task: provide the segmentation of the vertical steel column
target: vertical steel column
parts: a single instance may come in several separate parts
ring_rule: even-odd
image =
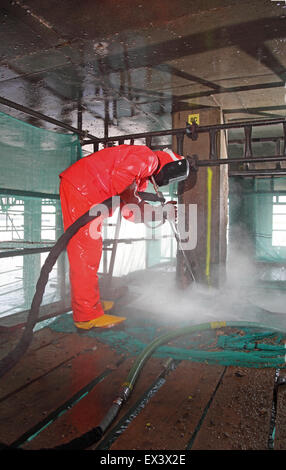
[[[79,101],[78,105],[77,116],[77,127],[81,134],[82,130],[82,107]]]
[[[121,223],[121,213],[119,208],[117,220],[115,228],[114,240],[112,248],[111,256],[110,261],[108,275],[109,288],[111,287],[113,274],[116,256],[116,254],[118,243],[120,229]]]
[[[59,256],[57,263],[57,281],[58,289],[60,297],[60,301],[65,309],[66,306],[66,298],[67,294],[66,289],[66,265],[67,267],[66,258],[66,250]],[[62,215],[60,201],[55,201],[56,211],[56,239],[57,241],[64,231]]]
[[[281,153],[281,146],[280,139],[277,139],[275,143],[276,145],[276,155],[280,155]],[[277,162],[275,167],[278,171],[279,170],[283,167],[281,167],[281,162],[279,162],[281,161]]]
[[[104,103],[104,138],[106,139],[108,138],[109,124],[109,101],[106,97],[106,94],[104,90],[104,98],[105,96]],[[108,146],[108,144],[105,144],[105,146]]]
[[[42,223],[41,219],[42,199],[38,198],[24,198],[24,241],[36,242],[41,241],[41,227]],[[35,286],[39,276],[41,265],[41,254],[23,255],[23,284],[25,303],[27,306],[31,303],[34,293],[34,286]]]
[[[178,155],[183,155],[184,141],[184,133],[179,133],[176,135],[177,143],[177,151]]]
[[[180,287],[185,281],[186,277],[186,275],[185,260],[183,254],[180,250],[178,245],[177,247],[176,266],[176,281]],[[180,133],[176,135],[177,151],[178,155],[184,155],[184,133]],[[184,204],[183,195],[185,186],[185,182],[179,182],[178,185],[178,203],[180,204]]]
[[[152,231],[152,240],[149,240],[151,239],[145,241],[146,246],[145,255],[145,266],[148,270],[149,266],[149,254],[152,249],[153,237],[153,229],[147,228],[149,227],[145,225],[145,234],[150,232],[151,229]],[[151,148],[152,142],[152,136],[146,136],[145,139],[145,143],[147,147]]]
[[[118,121],[117,106],[117,100],[115,99],[113,99],[112,104],[112,108],[113,114],[112,119],[113,117],[113,123],[116,125],[118,125]]]
[[[253,156],[252,147],[252,139],[251,141],[252,133],[252,126],[245,126],[244,130],[245,136],[245,140],[244,157],[246,158],[251,157]]]
[[[82,132],[82,117],[83,119],[82,112],[82,107],[79,101],[78,105],[77,116],[77,127],[80,133]],[[79,147],[78,150],[77,155],[77,159],[78,161],[81,157],[81,153]]]
[[[212,160],[217,160],[218,156],[217,155],[217,138],[218,130],[216,129],[210,129],[209,133],[210,147],[209,159]]]
[[[251,157],[253,156],[252,147],[252,139],[251,141],[252,133],[252,126],[245,126],[244,129],[245,136],[244,153],[244,157],[247,158]],[[244,168],[248,169],[250,168],[250,164],[248,163],[243,164]]]
[[[152,136],[148,136],[145,138],[146,146],[150,148],[151,148],[152,142]]]

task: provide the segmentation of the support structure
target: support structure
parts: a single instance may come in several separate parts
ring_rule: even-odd
[[[190,233],[196,231],[197,244],[194,249],[185,252],[191,264],[194,275],[197,282],[213,285],[220,279],[225,266],[226,256],[227,203],[228,193],[228,177],[226,165],[210,166],[209,163],[219,155],[222,160],[227,157],[225,134],[215,126],[222,124],[222,114],[219,108],[210,108],[197,110],[178,112],[173,115],[173,124],[175,128],[181,127],[184,123],[189,122],[193,126],[191,119],[195,116],[202,126],[212,126],[209,133],[199,134],[195,133],[196,126],[192,127],[193,132],[190,139],[184,139],[184,155],[196,155],[195,160],[198,166],[203,156],[208,156],[205,167],[198,170],[194,167],[188,179],[179,185],[179,203],[184,205],[187,217],[191,205],[197,205],[197,227],[186,227]],[[180,285],[187,286],[192,280],[185,269],[183,256],[178,251],[177,268],[178,280]]]

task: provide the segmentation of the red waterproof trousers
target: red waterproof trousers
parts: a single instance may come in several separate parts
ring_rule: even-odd
[[[65,230],[82,215],[94,205],[102,202],[112,196],[118,195],[135,181],[139,191],[145,190],[148,183],[148,177],[153,174],[158,166],[158,157],[148,147],[132,145],[123,145],[115,147],[107,148],[83,158],[61,173],[60,195],[64,226]],[[92,237],[90,229],[92,222],[79,230],[70,241],[67,247],[70,269],[71,296],[74,321],[78,322],[91,320],[104,314],[100,299],[100,293],[98,283],[98,270],[102,253],[101,224],[98,224],[99,237]]]
[[[97,275],[102,253],[102,236],[94,239],[90,235],[90,228],[91,222],[80,229],[71,239],[67,247],[70,270],[71,298],[72,303],[73,317],[75,322],[86,321],[100,316],[104,314],[100,299],[100,294],[98,284],[98,275]],[[90,209],[90,205],[84,196],[82,196],[68,180],[62,178],[60,186],[60,194],[63,217],[64,228],[65,230],[82,215]]]

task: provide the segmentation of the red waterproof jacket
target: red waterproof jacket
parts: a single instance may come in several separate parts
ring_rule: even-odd
[[[112,196],[118,195],[135,181],[137,186],[137,191],[145,191],[148,185],[148,179],[156,170],[159,164],[159,160],[156,154],[146,146],[142,145],[123,145],[106,148],[81,159],[65,170],[59,176],[67,180],[87,199],[90,204],[100,203]]]

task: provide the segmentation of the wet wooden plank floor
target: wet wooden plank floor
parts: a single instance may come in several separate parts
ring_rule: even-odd
[[[118,416],[100,441],[91,445],[88,449],[133,450],[267,450],[270,426],[275,369],[253,369],[218,366],[188,361],[174,362],[166,369],[166,359],[151,357],[142,370],[128,401],[124,404]],[[34,334],[31,346],[14,368],[0,379],[0,442],[6,445],[26,449],[52,449],[79,437],[97,425],[105,415],[119,392],[121,384],[125,381],[135,357],[127,357],[118,353],[97,339],[72,333],[59,333],[45,327]],[[286,446],[285,415],[285,394],[279,397],[277,413],[275,449],[284,450]],[[0,331],[0,353],[3,358],[19,340],[19,331],[15,330],[10,332]]]

